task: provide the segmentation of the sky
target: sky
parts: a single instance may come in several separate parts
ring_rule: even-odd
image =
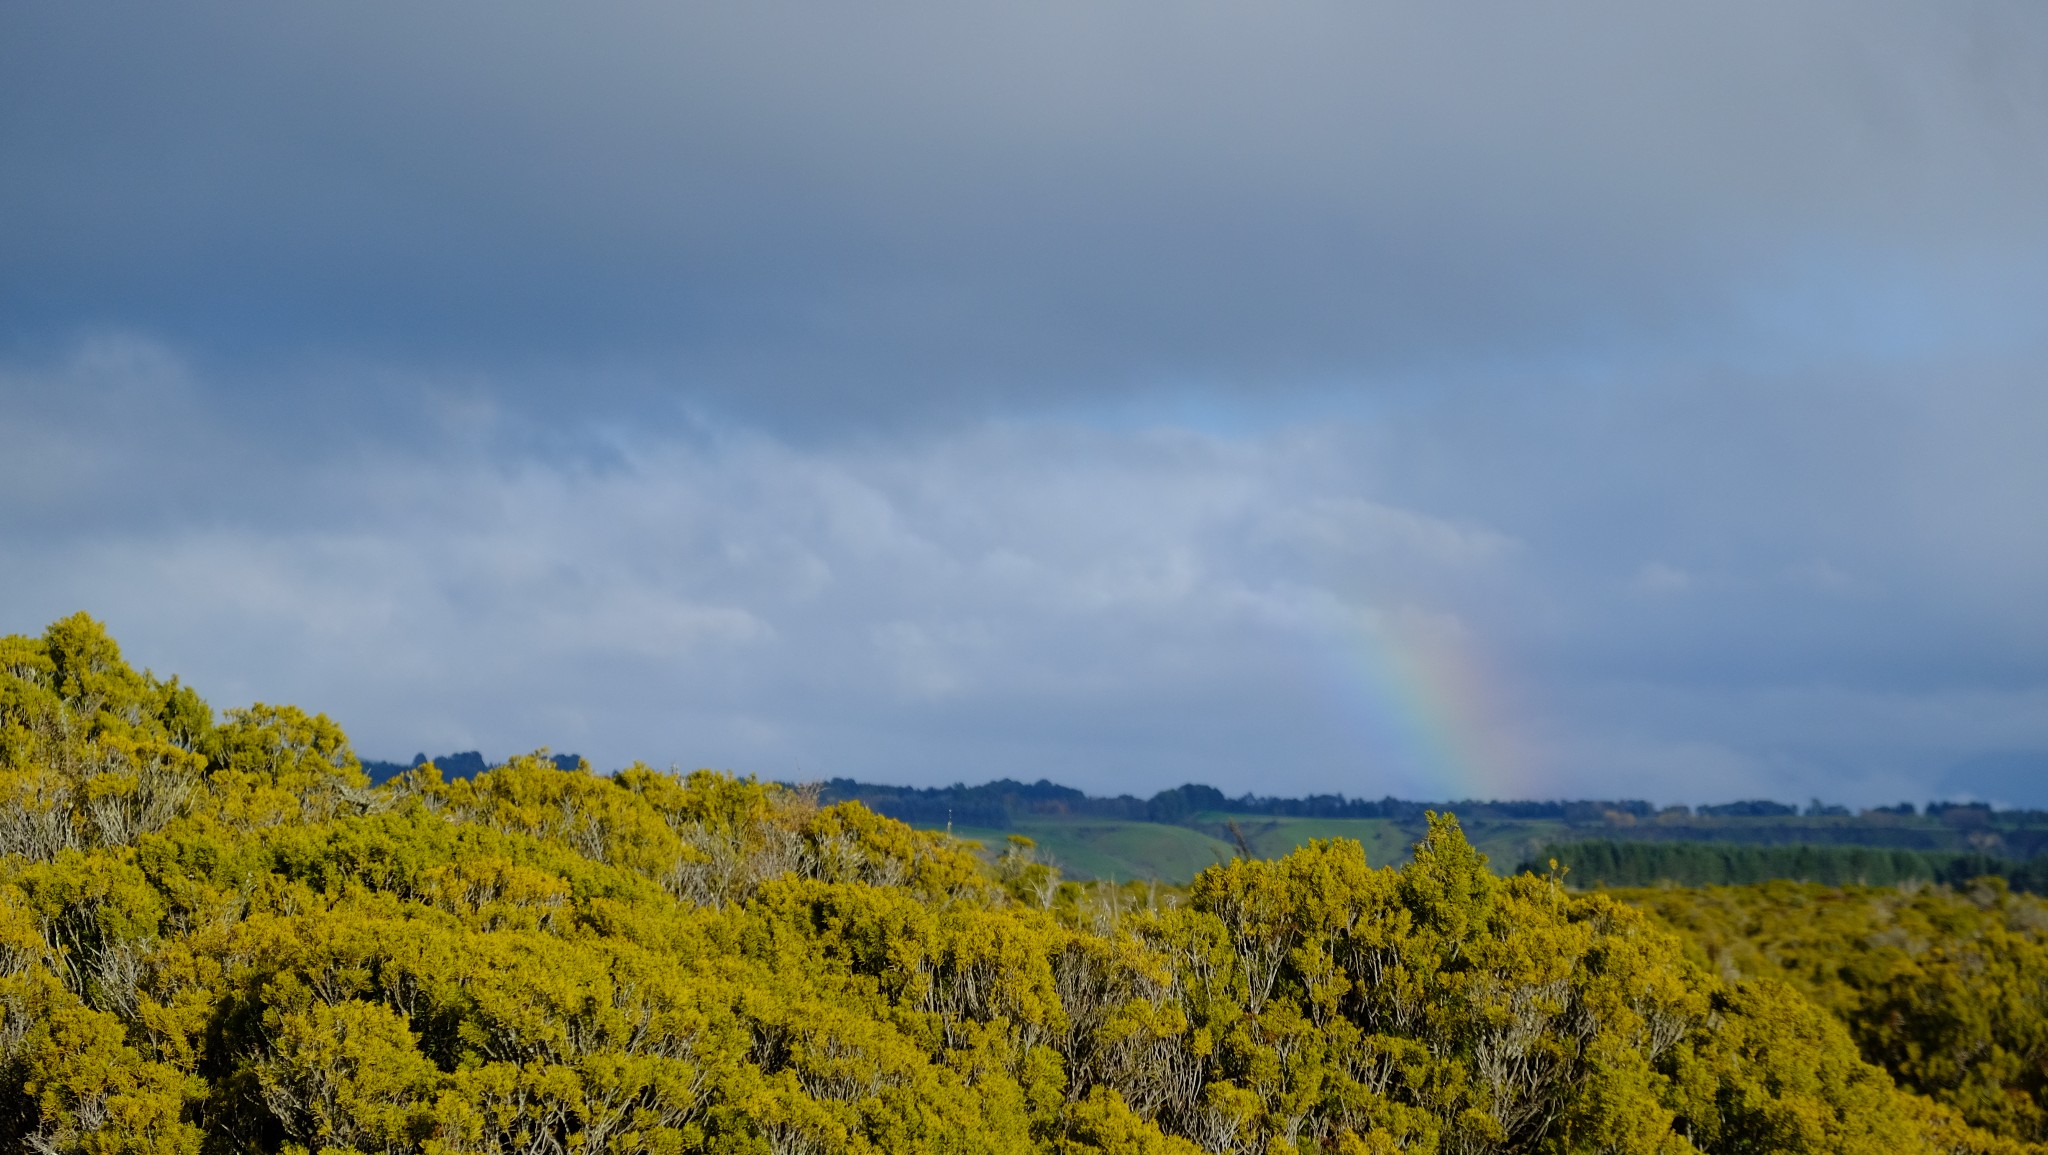
[[[1008,776],[1139,795],[1188,781],[1271,795],[1889,802],[1945,797],[2048,804],[2048,9],[2033,3],[1285,4],[802,5],[10,4],[0,8],[0,633],[28,633],[81,608],[106,621],[133,662],[193,683],[218,707],[287,701],[334,716],[366,758],[549,747],[593,760],[930,785]]]

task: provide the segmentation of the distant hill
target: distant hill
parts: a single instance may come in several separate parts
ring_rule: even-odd
[[[1806,877],[1812,863],[1795,848],[1837,847],[1924,854],[1909,876],[1945,877],[1969,861],[2017,865],[2048,852],[2048,811],[1996,809],[1980,803],[1901,804],[1858,811],[1814,800],[1803,807],[1761,798],[1697,807],[1657,807],[1641,800],[1441,801],[1353,799],[1340,794],[1284,798],[1250,795],[1231,797],[1212,787],[1189,783],[1151,796],[1097,796],[1047,780],[922,788],[868,783],[842,778],[818,784],[822,802],[855,801],[917,827],[950,830],[998,851],[1012,834],[1028,837],[1071,877],[1185,882],[1202,867],[1243,852],[1275,859],[1314,839],[1352,838],[1378,863],[1401,863],[1424,830],[1427,811],[1452,812],[1498,872],[1547,859],[1551,847],[1588,843],[1670,845],[1679,857],[1627,857],[1632,869],[1663,870],[1670,864],[1723,860],[1684,854],[1687,846],[1785,848],[1788,853],[1728,859],[1732,873]],[[1865,871],[1864,858],[1842,858],[1852,875]],[[1591,870],[1573,881],[1596,882]]]
[[[826,801],[856,800],[881,813],[918,824],[952,821],[996,827],[1013,820],[1049,816],[1080,817],[1177,823],[1199,813],[1224,811],[1273,817],[1420,820],[1428,809],[1452,809],[1460,814],[1492,818],[1575,820],[1600,819],[1613,812],[1647,819],[1660,811],[1647,801],[1501,801],[1415,802],[1388,797],[1376,800],[1350,798],[1342,794],[1272,797],[1247,794],[1232,798],[1212,786],[1190,783],[1141,799],[1130,795],[1096,796],[1042,779],[1031,784],[1005,778],[978,786],[956,785],[933,788],[900,787],[836,778],[820,784]],[[1797,814],[1798,809],[1769,801],[1734,804],[1771,813]]]
[[[1628,885],[1660,880],[1703,882],[1774,878],[1948,878],[1965,873],[1999,873],[2030,890],[2037,866],[2019,868],[2048,854],[2048,811],[1998,809],[1982,803],[1906,803],[1857,811],[1815,800],[1802,807],[1767,799],[1660,808],[1641,800],[1373,800],[1325,793],[1298,797],[1230,796],[1211,786],[1187,783],[1146,797],[1095,795],[1045,779],[911,788],[838,777],[815,786],[823,803],[853,801],[919,828],[951,831],[996,853],[1013,834],[1027,837],[1070,878],[1184,882],[1205,866],[1242,854],[1276,859],[1315,839],[1344,838],[1358,840],[1377,864],[1405,862],[1431,811],[1453,813],[1499,873],[1559,857],[1571,866],[1574,885]],[[398,762],[364,761],[363,768],[376,783],[431,760],[447,780],[470,779],[496,765],[476,750]],[[582,764],[575,753],[551,756],[563,770]]]

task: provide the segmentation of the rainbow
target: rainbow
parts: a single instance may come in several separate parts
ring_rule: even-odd
[[[1433,801],[1508,799],[1526,795],[1525,752],[1516,736],[1510,698],[1470,630],[1454,618],[1417,612],[1389,614],[1361,608],[1347,615],[1330,650],[1337,665],[1344,718],[1361,746],[1360,787],[1344,792],[1365,798],[1387,793]]]

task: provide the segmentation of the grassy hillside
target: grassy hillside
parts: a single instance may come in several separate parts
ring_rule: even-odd
[[[1228,860],[1235,854],[1231,844],[1190,828],[1153,823],[1083,820],[1023,822],[1008,831],[954,826],[954,835],[981,843],[986,858],[1003,852],[1009,836],[1016,833],[1032,839],[1041,855],[1057,865],[1066,877],[1081,880],[1187,882],[1203,868]]]
[[[1405,863],[1430,811],[1453,814],[1498,874],[1512,873],[1523,862],[1544,863],[1549,845],[1596,843],[1798,848],[1836,847],[1957,857],[1975,856],[2015,866],[2048,854],[2048,811],[1998,810],[1976,803],[1931,802],[1923,808],[1905,804],[1854,812],[1815,802],[1803,808],[1763,799],[1691,808],[1625,800],[1556,800],[1424,802],[1325,795],[1290,798],[1226,795],[1211,787],[1187,784],[1148,797],[1096,796],[1046,780],[1028,783],[1005,779],[972,786],[908,787],[836,779],[819,785],[823,802],[855,801],[920,829],[970,831],[995,853],[1011,832],[1030,837],[1072,878],[1185,881],[1201,867],[1230,855],[1240,839],[1255,858],[1276,858],[1317,839],[1344,838],[1359,840],[1374,863]]]
[[[1235,855],[1232,822],[1256,858],[1278,859],[1316,839],[1347,838],[1361,842],[1371,863],[1396,866],[1410,860],[1413,846],[1427,830],[1427,822],[1384,819],[1289,818],[1204,811],[1184,825],[1082,818],[1023,818],[1006,829],[954,825],[955,835],[982,843],[986,855],[1000,854],[1010,834],[1027,836],[1066,876],[1077,880],[1150,881],[1184,884],[1203,868],[1228,860]],[[1495,872],[1506,874],[1569,829],[1561,822],[1476,820],[1465,826],[1473,845],[1486,854]],[[944,824],[917,824],[926,829],[941,829]]]
[[[1223,840],[1230,841],[1228,823],[1234,822],[1254,855],[1264,858],[1279,858],[1314,840],[1344,838],[1360,841],[1373,863],[1395,865],[1409,861],[1414,845],[1428,829],[1424,820],[1285,818],[1221,813],[1203,815],[1194,825]],[[1535,849],[1554,839],[1566,827],[1563,823],[1539,820],[1524,821],[1476,820],[1462,821],[1470,842],[1486,855],[1497,873],[1509,873]]]
[[[1570,840],[1583,829],[1559,820],[1468,818],[1457,814],[1471,843],[1487,856],[1493,872],[1505,876],[1526,868],[1540,870],[1546,859],[1562,853],[1575,885],[1641,885],[1663,878],[1683,884],[1758,881],[1780,877],[1833,881],[1927,879],[1999,874],[2021,889],[2040,890],[2043,865],[2027,866],[2027,860],[1952,850],[1890,850],[1859,844],[1817,846],[1779,844],[1769,820],[1757,821],[1758,845],[1726,839],[1686,842],[1636,837],[1591,842]],[[1152,881],[1182,886],[1203,868],[1233,858],[1239,836],[1256,859],[1279,859],[1317,839],[1356,839],[1374,865],[1405,865],[1428,826],[1425,820],[1280,817],[1205,810],[1178,824],[1133,820],[1047,816],[1018,818],[1006,828],[953,825],[954,834],[981,843],[985,859],[1001,853],[1012,833],[1030,838],[1041,855],[1073,880]],[[1590,846],[1659,863],[1698,858],[1750,864],[1736,873],[1673,872],[1653,865],[1620,875],[1579,860]],[[1918,870],[1873,873],[1865,861],[1874,857],[1925,860]],[[1848,864],[1816,873],[1807,858]],[[944,824],[912,823],[921,829],[942,829]]]

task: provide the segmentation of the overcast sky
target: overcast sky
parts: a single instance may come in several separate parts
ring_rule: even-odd
[[[549,6],[494,4],[6,4],[0,19],[0,632],[30,633],[79,608],[107,621],[134,661],[194,682],[217,706],[288,700],[336,717],[365,757],[553,746],[594,760],[929,784],[1007,775],[1138,794],[1189,780],[1270,794],[1888,801],[1948,796],[2048,805],[2048,11],[2038,4],[785,4]]]

